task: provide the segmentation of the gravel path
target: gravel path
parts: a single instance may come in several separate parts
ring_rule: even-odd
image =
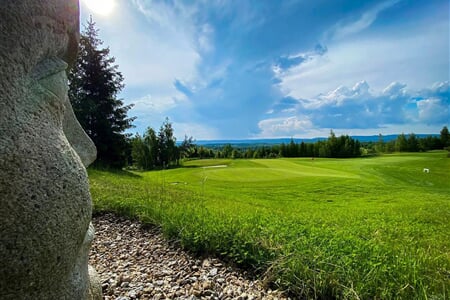
[[[104,299],[118,299],[122,300],[143,299],[290,299],[283,296],[280,292],[264,289],[260,281],[248,279],[245,272],[233,268],[216,259],[200,259],[192,256],[165,240],[158,228],[145,226],[136,221],[131,221],[109,214],[94,216],[92,221],[96,230],[96,236],[91,249],[90,262],[96,269],[100,276],[102,283]]]

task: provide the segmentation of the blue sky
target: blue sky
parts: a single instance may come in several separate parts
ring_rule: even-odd
[[[109,48],[125,78],[125,88],[120,95],[126,103],[135,105],[128,115],[138,117],[131,132],[143,133],[149,125],[157,130],[167,116],[172,121],[177,139],[182,139],[185,134],[198,140],[291,137],[305,138],[327,136],[332,128],[337,134],[362,135],[404,133],[437,133],[450,122],[449,71],[449,0],[418,1],[414,0],[361,1],[345,0],[206,0],[188,1],[114,0],[115,8],[111,14],[103,15],[89,9],[82,0],[81,9],[81,21],[83,25],[91,14],[100,31],[100,37]]]

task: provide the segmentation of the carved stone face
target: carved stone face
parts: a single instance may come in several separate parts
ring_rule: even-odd
[[[78,0],[0,0],[0,127],[0,234],[2,241],[0,245],[0,299],[86,299],[89,282],[87,271],[87,250],[93,234],[87,235],[91,214],[91,201],[85,166],[95,159],[95,148],[76,120],[67,97],[67,66],[76,55],[78,28]]]

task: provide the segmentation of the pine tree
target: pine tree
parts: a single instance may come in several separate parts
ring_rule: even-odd
[[[133,127],[132,122],[135,118],[128,118],[127,113],[133,105],[124,105],[123,101],[117,98],[118,94],[124,87],[122,74],[118,70],[118,66],[114,64],[115,58],[110,56],[109,47],[101,48],[103,42],[98,38],[98,30],[91,18],[87,23],[84,31],[81,35],[78,54],[76,63],[69,75],[69,97],[76,115],[81,125],[93,141],[97,148],[97,156],[96,165],[119,168],[125,165],[127,153],[130,149],[129,136],[123,132],[129,128]]]

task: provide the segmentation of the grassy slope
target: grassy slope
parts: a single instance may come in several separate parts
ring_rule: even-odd
[[[450,270],[450,243],[448,239],[450,214],[450,161],[443,152],[420,154],[399,154],[367,159],[333,160],[329,159],[223,160],[190,161],[184,168],[154,172],[136,173],[112,173],[90,170],[91,188],[96,210],[109,210],[137,216],[146,221],[161,224],[168,236],[179,238],[184,246],[200,253],[207,252],[224,256],[244,265],[248,265],[265,272],[268,280],[301,296],[312,297],[365,298],[447,298]],[[422,173],[423,167],[429,168],[431,173]]]

